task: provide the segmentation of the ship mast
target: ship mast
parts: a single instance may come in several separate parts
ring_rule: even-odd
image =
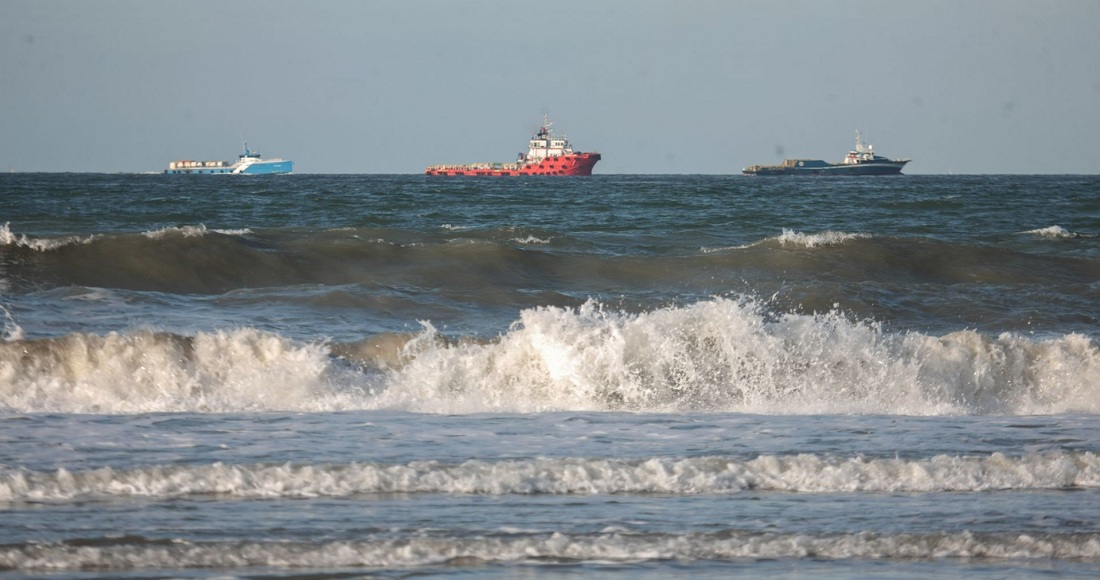
[[[551,144],[552,129],[550,128],[552,124],[549,120],[548,113],[544,113],[543,130],[544,136],[543,134],[544,141],[543,158],[549,157],[549,152]]]

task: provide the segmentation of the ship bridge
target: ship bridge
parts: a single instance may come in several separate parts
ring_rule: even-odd
[[[564,135],[554,136],[552,125],[546,113],[541,129],[533,136],[529,143],[529,151],[525,156],[521,155],[519,160],[531,163],[536,163],[548,157],[558,157],[575,153]]]

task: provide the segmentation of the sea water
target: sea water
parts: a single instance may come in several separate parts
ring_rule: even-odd
[[[594,176],[590,178],[450,178],[350,175],[220,176],[0,174],[0,572],[7,577],[114,578],[584,577],[971,578],[1096,577],[1100,567],[1100,176],[903,176],[879,178],[749,178],[738,176]]]

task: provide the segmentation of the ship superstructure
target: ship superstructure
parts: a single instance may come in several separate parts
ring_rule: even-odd
[[[478,163],[458,165],[436,165],[428,167],[425,171],[425,175],[452,176],[483,176],[540,175],[591,175],[594,166],[601,158],[601,154],[594,152],[575,152],[565,135],[555,135],[548,115],[544,115],[544,119],[539,131],[532,136],[527,154],[520,153],[516,161],[509,163]]]

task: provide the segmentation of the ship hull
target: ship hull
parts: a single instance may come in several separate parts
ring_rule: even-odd
[[[526,164],[510,163],[454,165],[444,165],[428,167],[425,171],[425,175],[438,176],[510,176],[533,175],[567,175],[590,176],[595,165],[601,158],[600,153],[576,153],[572,154],[544,158],[540,162]]]
[[[899,175],[907,161],[889,162],[874,162],[855,164],[831,163],[816,160],[808,161],[795,160],[786,162],[782,165],[766,166],[754,166],[743,169],[743,174],[753,176],[868,176]]]
[[[269,162],[260,162],[252,164],[240,172],[240,174],[253,175],[276,174],[288,174],[293,172],[293,161],[271,161]]]

